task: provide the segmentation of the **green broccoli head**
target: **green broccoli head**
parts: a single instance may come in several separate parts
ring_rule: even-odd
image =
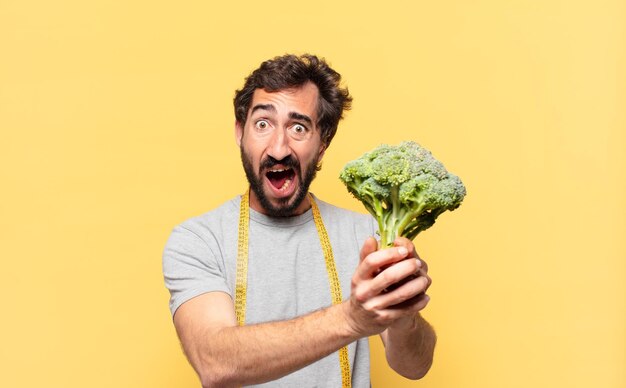
[[[363,203],[365,207],[378,221],[382,247],[392,245],[396,237],[403,236],[412,239],[419,233],[433,225],[437,217],[446,210],[454,210],[460,205],[466,193],[465,188],[459,177],[448,172],[440,161],[435,159],[429,151],[413,142],[404,142],[396,146],[382,145],[345,165],[340,175],[340,179],[352,194]]]

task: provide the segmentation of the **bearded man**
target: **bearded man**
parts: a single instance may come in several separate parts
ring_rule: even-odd
[[[431,283],[426,263],[419,258],[411,241],[399,237],[393,247],[379,250],[375,237],[377,224],[373,217],[338,208],[319,199],[308,191],[345,110],[349,109],[352,99],[347,89],[340,87],[341,77],[324,60],[312,55],[285,55],[264,62],[247,77],[243,88],[235,96],[235,133],[250,190],[207,213],[184,222],[173,230],[163,254],[164,279],[171,295],[170,306],[175,326],[186,356],[198,374],[203,387],[258,386],[287,387],[370,387],[368,337],[379,333],[384,343],[387,361],[396,372],[410,379],[422,378],[431,367],[436,337],[434,331],[419,313],[430,302],[426,292]]]

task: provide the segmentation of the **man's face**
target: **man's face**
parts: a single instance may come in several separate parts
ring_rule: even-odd
[[[257,211],[272,216],[289,216],[304,213],[310,205],[306,196],[310,183],[314,179],[317,166],[323,155],[325,148],[321,141],[320,133],[317,124],[317,109],[318,89],[314,84],[308,83],[300,87],[269,93],[259,88],[254,92],[244,129],[239,122],[236,126],[236,137],[241,150],[242,163],[251,187],[250,206]]]

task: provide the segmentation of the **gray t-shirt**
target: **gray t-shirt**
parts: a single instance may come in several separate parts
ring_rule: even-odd
[[[251,209],[250,214],[246,324],[290,319],[332,305],[330,287],[324,258],[311,210],[299,216],[284,218],[268,217]],[[173,315],[179,306],[189,299],[204,293],[218,291],[228,293],[234,300],[240,197],[236,197],[210,212],[186,221],[174,229],[165,247],[163,258],[163,269],[166,286],[170,291],[170,309]],[[338,208],[316,199],[331,243],[344,300],[350,296],[350,281],[359,260],[359,251],[366,238],[375,234],[377,227],[373,217]],[[284,387],[341,387],[341,374],[337,352],[273,382],[259,386]],[[370,387],[369,350],[366,337],[348,346],[354,387]]]

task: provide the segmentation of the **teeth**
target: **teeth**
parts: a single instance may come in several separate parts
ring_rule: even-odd
[[[280,189],[280,190],[284,190],[285,189],[289,186],[292,181],[291,179],[287,179],[284,183]]]
[[[285,171],[288,169],[274,169],[270,170],[270,172],[276,173]]]

